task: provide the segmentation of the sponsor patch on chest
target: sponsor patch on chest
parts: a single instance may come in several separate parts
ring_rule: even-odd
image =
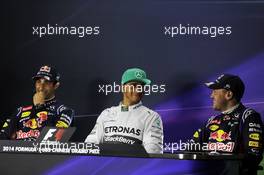
[[[141,130],[136,128],[131,127],[119,126],[106,126],[104,130],[106,134],[111,133],[115,134],[118,133],[130,134],[138,136],[141,134]]]

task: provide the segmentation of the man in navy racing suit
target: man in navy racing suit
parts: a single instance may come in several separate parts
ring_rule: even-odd
[[[222,153],[241,153],[245,155],[245,157],[242,163],[241,174],[257,174],[257,168],[262,159],[263,149],[263,125],[260,114],[254,110],[246,107],[241,102],[241,98],[243,97],[245,86],[241,79],[237,76],[229,74],[223,74],[215,82],[206,83],[206,86],[212,90],[211,98],[213,99],[213,109],[222,112],[219,115],[211,117],[204,126],[194,133],[193,140],[201,144],[207,143],[208,151],[216,151]]]
[[[34,83],[36,92],[33,96],[33,103],[19,107],[14,114],[7,118],[1,130],[0,135],[0,139],[25,140],[34,141],[38,138],[43,127],[48,126],[63,128],[66,128],[70,126],[72,122],[74,114],[74,111],[63,104],[57,101],[55,97],[55,92],[58,88],[60,84],[60,76],[54,68],[46,65],[41,67],[37,74],[33,78]]]

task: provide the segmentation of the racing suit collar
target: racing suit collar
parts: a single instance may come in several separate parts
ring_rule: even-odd
[[[54,95],[54,97],[48,100],[46,100],[44,104],[39,105],[35,105],[35,108],[39,110],[40,109],[44,108],[53,104],[57,101],[55,97]],[[34,107],[34,104],[33,105]]]
[[[55,95],[54,97],[46,101],[45,102],[44,106],[50,105],[51,104],[55,102],[56,102],[56,100]]]
[[[129,106],[124,106],[122,103],[121,101],[119,105],[121,110],[122,111],[128,111],[133,110],[141,106],[142,106],[142,102],[140,101],[139,103]]]
[[[222,114],[229,114],[236,110],[241,104],[239,102],[238,104],[232,107],[227,110],[222,112]]]

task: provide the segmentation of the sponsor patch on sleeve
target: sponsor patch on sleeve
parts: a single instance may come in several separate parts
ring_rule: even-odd
[[[60,121],[58,121],[56,125],[56,127],[61,128],[66,128],[70,126],[65,123],[66,122]]]
[[[258,149],[259,145],[260,147],[259,142],[253,141],[249,141],[249,144],[248,145],[252,147],[257,147]]]
[[[252,133],[249,135],[249,139],[250,138],[254,140],[259,140],[260,138],[259,137],[259,133]]]

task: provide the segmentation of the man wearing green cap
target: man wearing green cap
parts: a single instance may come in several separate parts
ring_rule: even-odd
[[[161,118],[158,113],[155,112],[142,105],[141,100],[144,94],[143,90],[145,85],[149,85],[151,82],[147,77],[145,72],[138,68],[133,68],[126,70],[123,74],[121,82],[122,86],[123,99],[118,106],[114,106],[106,109],[102,112],[98,118],[95,126],[91,132],[86,138],[85,142],[98,143],[112,143],[134,145],[142,145],[148,153],[163,153],[163,127],[162,123]]]

